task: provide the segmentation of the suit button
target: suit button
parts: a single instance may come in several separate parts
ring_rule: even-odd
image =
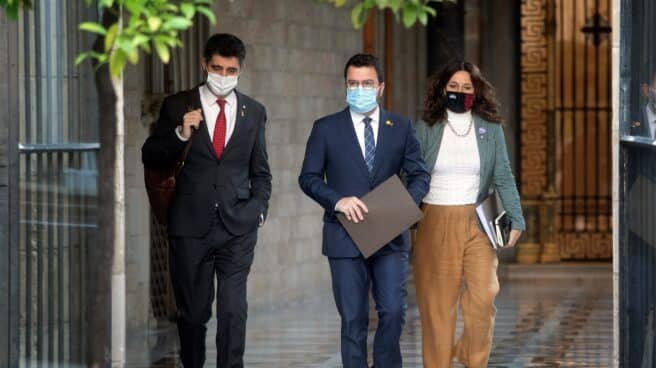
[[[217,185],[215,184],[213,184],[214,191],[215,190],[217,189]]]

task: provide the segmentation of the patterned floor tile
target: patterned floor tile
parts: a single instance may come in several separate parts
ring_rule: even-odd
[[[569,267],[561,265],[552,267],[540,265],[538,276],[514,276],[502,281],[501,291],[496,300],[497,315],[493,347],[488,367],[592,367],[596,368],[611,367],[612,355],[612,287],[610,267],[582,264]],[[340,368],[339,337],[340,324],[331,296],[327,295],[320,302],[273,312],[250,313],[248,325],[245,367],[290,368]],[[175,329],[171,326],[147,334],[157,342],[150,353],[148,362],[138,358],[129,359],[128,367],[170,367],[175,361]],[[406,326],[401,342],[405,368],[422,367],[421,352],[421,328],[411,286]],[[207,341],[208,350],[206,366],[216,366],[216,353],[213,348],[215,325],[210,323]],[[377,320],[372,309],[369,342],[370,349]],[[143,356],[138,352],[128,352],[128,357]],[[462,321],[459,316],[457,334],[462,330]]]

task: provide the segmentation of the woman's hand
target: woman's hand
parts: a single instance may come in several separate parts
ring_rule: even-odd
[[[504,247],[506,248],[510,248],[515,246],[520,237],[522,233],[522,231],[514,229],[510,232],[508,244]]]

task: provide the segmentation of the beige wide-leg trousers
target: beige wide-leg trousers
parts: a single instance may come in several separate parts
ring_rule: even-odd
[[[494,305],[494,299],[500,289],[496,273],[498,262],[496,253],[491,247],[487,238],[478,225],[474,205],[452,206],[444,206],[423,204],[424,217],[418,225],[412,259],[419,311],[421,316],[423,361],[425,368],[451,368],[453,356],[469,368],[485,368],[487,364],[491,348],[496,309]],[[459,340],[454,343],[454,336],[459,300],[462,309],[464,320],[464,331]]]

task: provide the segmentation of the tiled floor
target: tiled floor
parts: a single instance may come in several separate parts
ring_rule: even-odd
[[[548,266],[526,266],[512,265],[499,272],[504,276],[497,302],[498,313],[494,337],[494,344],[489,367],[612,367],[612,292],[611,269],[610,264],[568,264]],[[332,299],[328,296],[323,300],[273,313],[251,314],[248,325],[246,367],[301,367],[332,368],[341,366],[339,354],[339,322]],[[410,306],[402,342],[404,367],[421,367],[421,335],[419,319],[411,286]],[[215,366],[216,355],[213,349],[214,327],[211,325],[207,340],[208,352],[207,366]],[[158,347],[152,356],[172,358],[174,348]],[[376,322],[373,312],[370,327],[373,334]],[[134,360],[128,366],[140,366],[147,365]],[[162,338],[169,334],[164,330],[155,334]],[[459,319],[458,333],[463,325]]]

